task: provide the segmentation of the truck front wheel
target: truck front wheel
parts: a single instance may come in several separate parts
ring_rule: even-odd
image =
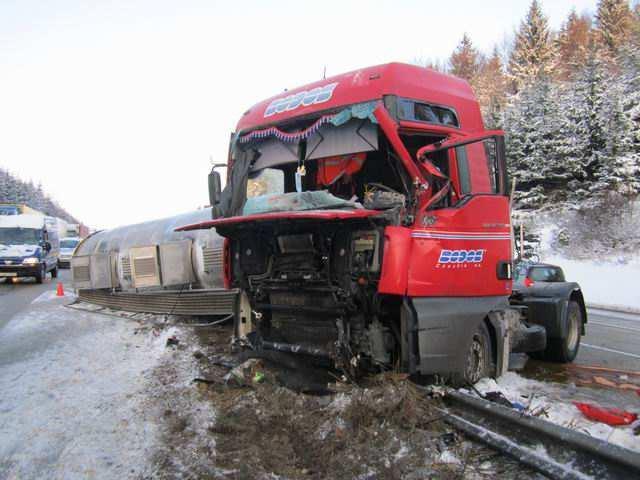
[[[457,387],[476,383],[481,379],[493,375],[493,361],[490,335],[484,322],[482,322],[474,334],[468,347],[465,353],[463,371],[452,376],[451,383]]]
[[[582,311],[578,302],[571,300],[568,305],[567,314],[567,328],[565,336],[561,338],[547,338],[547,348],[539,355],[542,359],[562,363],[568,363],[573,361],[577,355],[579,349],[583,320]]]

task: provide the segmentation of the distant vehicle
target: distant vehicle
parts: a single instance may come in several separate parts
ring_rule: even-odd
[[[65,232],[65,236],[70,237],[77,237],[84,238],[88,236],[89,230],[87,226],[81,223],[69,223]]]
[[[534,286],[536,282],[565,282],[565,276],[561,267],[554,265],[539,263],[522,263],[514,269],[514,289],[518,289],[521,287],[528,288]]]
[[[60,240],[60,253],[58,261],[58,268],[70,268],[71,260],[76,247],[81,240],[79,237],[65,237]]]
[[[34,277],[37,283],[42,283],[47,273],[51,272],[52,278],[56,278],[58,270],[59,242],[59,231],[63,222],[57,218],[34,214],[0,215],[0,279],[22,277]]]
[[[543,325],[547,331],[547,345],[544,351],[533,352],[532,356],[540,359],[564,362],[571,362],[577,355],[580,344],[580,337],[585,334],[585,325],[587,321],[587,314],[581,289],[578,283],[566,281],[565,274],[560,266],[550,264],[534,262],[521,262],[515,265],[514,274],[513,297],[516,303],[527,306],[527,316],[530,323]]]

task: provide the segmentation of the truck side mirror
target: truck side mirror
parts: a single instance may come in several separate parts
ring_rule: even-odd
[[[215,206],[220,203],[221,197],[221,177],[219,172],[213,170],[209,173],[208,178],[209,202],[211,206]]]

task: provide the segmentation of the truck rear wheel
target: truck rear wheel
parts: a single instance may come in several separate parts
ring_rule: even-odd
[[[493,368],[494,364],[492,356],[491,339],[487,328],[484,322],[481,322],[473,336],[465,354],[463,371],[455,374],[451,378],[451,383],[455,386],[463,386],[469,384],[475,384],[481,379],[493,375]]]
[[[536,356],[545,360],[563,363],[568,363],[574,361],[579,349],[581,332],[583,322],[582,311],[578,302],[571,300],[568,305],[567,314],[567,330],[565,336],[561,338],[547,338],[547,348]]]

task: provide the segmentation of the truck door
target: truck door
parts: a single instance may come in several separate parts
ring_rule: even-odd
[[[511,293],[510,267],[511,247],[510,212],[504,156],[503,136],[493,135],[470,141],[462,141],[438,148],[427,154],[427,158],[441,158],[445,152],[448,159],[447,181],[433,183],[440,188],[448,187],[450,192],[435,204],[426,206],[420,210],[411,233],[411,260],[408,274],[407,293],[413,297],[467,297],[506,296]]]

